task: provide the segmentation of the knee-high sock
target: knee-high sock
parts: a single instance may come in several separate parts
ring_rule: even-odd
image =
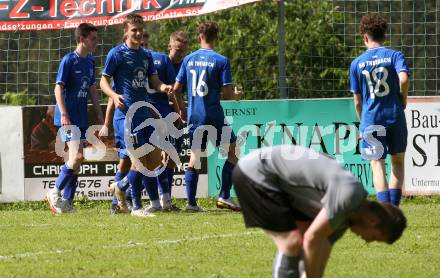
[[[378,201],[382,203],[390,203],[390,195],[389,190],[384,191],[378,192],[377,192],[376,196]]]
[[[125,177],[123,178],[117,182],[117,186],[123,191],[127,191],[130,185],[128,178],[129,177]]]
[[[391,204],[396,205],[394,206],[399,206],[400,204],[401,197],[402,193],[402,190],[400,189],[389,189],[390,200]]]
[[[143,177],[142,173],[139,172],[134,170],[130,170],[127,176],[128,178],[129,183],[132,187],[132,196],[133,208],[134,210],[141,209],[142,207],[141,195],[142,193],[142,181]]]
[[[188,167],[185,173],[186,189],[187,197],[187,201],[189,205],[193,205],[193,206],[197,205],[196,198],[197,187],[198,179],[199,175],[197,171],[193,168]]]
[[[114,181],[117,182],[121,181],[125,176],[126,178],[127,172],[125,173],[123,173],[119,171],[117,171],[114,178]],[[113,196],[112,203],[113,205],[117,205],[118,202],[116,196]],[[131,195],[130,196],[131,198]]]
[[[171,197],[173,183],[174,175],[174,168],[167,168],[166,170],[167,172],[168,182],[170,189],[170,195]]]
[[[75,173],[73,173],[71,178],[65,187],[63,193],[63,199],[65,199],[71,201],[73,200],[76,192],[77,185],[78,179],[78,175]]]
[[[220,197],[226,199],[230,198],[230,191],[232,187],[232,172],[234,168],[235,165],[231,163],[228,161],[226,161],[223,168],[222,173],[222,182],[221,186]]]
[[[73,169],[69,169],[66,164],[62,166],[58,177],[55,184],[56,188],[61,192],[70,181],[74,173],[74,171]]]
[[[162,172],[157,171],[157,184],[159,191],[159,192],[161,195],[165,194],[170,193],[170,187],[168,177],[168,173],[167,169],[169,168],[165,168]]]
[[[157,177],[153,177],[143,176],[143,178],[142,182],[145,189],[146,190],[149,197],[150,201],[155,201],[159,199],[158,189],[157,182]]]
[[[299,278],[299,255],[298,257],[294,256],[287,256],[283,254],[278,252],[275,258],[273,265],[273,277],[286,278]]]
[[[132,199],[132,187],[130,186],[129,185],[126,191],[126,200],[131,201]]]

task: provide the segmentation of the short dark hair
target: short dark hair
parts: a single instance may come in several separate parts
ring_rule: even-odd
[[[388,236],[387,243],[391,244],[398,240],[407,226],[407,220],[401,209],[396,206],[387,203],[369,202],[368,207],[370,212],[376,215],[379,219],[379,223],[377,224],[377,228],[381,230],[384,234]]]
[[[368,15],[364,16],[361,18],[360,25],[359,29],[362,34],[366,34],[371,37],[371,39],[378,42],[382,42],[385,40],[385,36],[387,27],[387,22],[384,18],[379,15],[375,14],[371,14],[373,15]]]
[[[207,42],[211,42],[217,39],[218,37],[219,28],[217,23],[213,21],[207,21],[200,24],[199,25],[197,29],[197,32],[199,35],[203,35],[206,41]]]
[[[80,41],[80,37],[84,37],[84,38],[89,36],[91,32],[96,32],[98,31],[97,27],[90,23],[80,23],[75,30],[75,38],[77,43],[81,42]]]

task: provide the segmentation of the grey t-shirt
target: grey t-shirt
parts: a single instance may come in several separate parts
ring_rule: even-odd
[[[358,208],[362,201],[366,199],[367,193],[360,182],[356,181],[351,173],[344,169],[342,165],[328,156],[304,147],[292,145],[282,145],[262,148],[252,152],[238,161],[239,168],[254,182],[264,188],[275,191],[284,193],[293,207],[311,218],[315,217],[324,206],[328,214],[330,224],[335,232],[328,238],[332,244],[343,235],[348,227],[348,218],[351,213]]]

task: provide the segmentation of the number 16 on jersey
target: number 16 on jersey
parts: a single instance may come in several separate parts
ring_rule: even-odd
[[[192,76],[192,96],[196,97],[196,94],[201,97],[206,96],[208,93],[208,87],[205,81],[204,82],[204,78],[206,74],[206,70],[202,70],[197,82],[197,71],[195,70],[190,70],[190,72]]]

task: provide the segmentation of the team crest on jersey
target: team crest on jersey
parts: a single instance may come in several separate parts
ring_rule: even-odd
[[[88,77],[84,76],[81,80],[81,85],[79,90],[78,93],[77,97],[80,98],[86,98],[87,96],[88,91],[89,87],[89,83],[90,79]]]
[[[132,83],[132,87],[136,89],[142,88],[147,89],[148,89],[148,83],[146,74],[146,70],[143,68],[139,67],[134,70],[134,77]]]
[[[148,60],[149,59],[146,59],[143,61],[144,67],[147,71],[148,68],[148,63],[149,65]]]

